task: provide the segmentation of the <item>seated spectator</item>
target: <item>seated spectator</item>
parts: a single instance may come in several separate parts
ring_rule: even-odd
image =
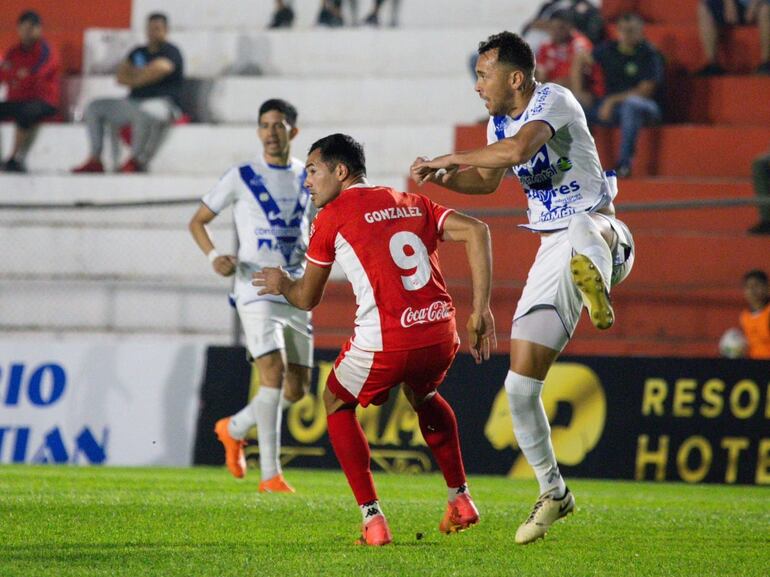
[[[294,17],[294,12],[289,1],[287,0],[276,0],[275,4],[276,6],[271,23],[270,23],[269,28],[273,29],[280,28],[289,28],[293,25]]]
[[[17,27],[20,43],[9,49],[0,65],[0,83],[8,85],[7,101],[0,103],[0,120],[11,119],[17,124],[12,154],[2,168],[8,172],[26,172],[25,159],[34,141],[38,126],[42,119],[55,115],[59,106],[60,90],[60,75],[59,60],[55,51],[42,36],[42,22],[40,16],[34,10],[22,13],[17,22]]]
[[[562,10],[552,14],[550,22],[550,41],[541,45],[536,56],[536,79],[540,82],[553,82],[572,89],[572,66],[575,55],[582,53],[591,53],[593,46],[591,41],[581,33],[576,30],[572,24],[570,11]]]
[[[364,21],[364,23],[375,27],[380,25],[380,13],[382,6],[387,0],[374,0],[374,5],[371,12]],[[391,0],[392,8],[390,24],[391,27],[396,27],[398,24],[398,16],[400,4],[400,0]]]
[[[698,23],[701,40],[707,63],[697,74],[701,76],[718,75],[725,74],[726,70],[717,62],[717,47],[720,31],[724,27],[730,25],[744,25],[758,23],[760,38],[761,62],[756,73],[765,74],[770,74],[770,0],[701,0],[698,6]]]
[[[754,188],[758,199],[763,199],[770,203],[770,151],[754,159],[752,166]],[[750,234],[770,234],[770,204],[759,204],[758,209],[760,216],[760,222],[748,230]]]
[[[555,13],[565,10],[569,13],[571,22],[576,29],[590,40],[593,44],[597,44],[604,39],[604,22],[600,11],[594,4],[587,0],[547,0],[540,7],[534,19],[524,26],[521,34],[530,45],[536,55],[541,44],[547,42],[550,29],[550,20]]]
[[[321,26],[334,27],[340,27],[344,25],[344,21],[342,13],[342,0],[321,0],[321,8],[317,20],[317,24]]]
[[[154,152],[164,129],[182,113],[179,107],[183,82],[183,59],[177,47],[166,41],[168,30],[167,16],[155,12],[149,16],[147,22],[148,45],[136,47],[120,65],[117,74],[117,82],[131,88],[128,98],[109,98],[94,100],[86,109],[85,115],[90,143],[90,156],[84,164],[74,169],[74,173],[94,173],[105,172],[101,158],[106,124],[112,125],[114,129],[130,123],[132,136],[132,156],[119,170],[124,173],[141,172],[145,171],[151,156]]]
[[[618,40],[607,41],[595,48],[592,54],[586,53],[578,54],[574,60],[575,71],[572,76],[578,85],[574,88],[578,99],[586,108],[589,122],[610,126],[621,126],[621,143],[616,170],[619,177],[629,177],[639,131],[643,126],[659,122],[661,118],[661,108],[657,101],[664,75],[663,57],[644,37],[644,22],[636,13],[627,13],[619,17],[617,24]],[[594,65],[603,80],[603,87],[595,83],[589,92],[586,86],[583,70]]]
[[[748,307],[740,314],[740,324],[748,345],[747,356],[753,359],[770,359],[770,292],[768,288],[768,276],[763,270],[752,270],[744,275],[744,294]]]

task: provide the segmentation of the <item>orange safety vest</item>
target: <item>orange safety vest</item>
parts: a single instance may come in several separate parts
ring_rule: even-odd
[[[770,302],[765,307],[755,312],[744,310],[740,316],[740,324],[748,343],[747,357],[754,359],[770,359]]]

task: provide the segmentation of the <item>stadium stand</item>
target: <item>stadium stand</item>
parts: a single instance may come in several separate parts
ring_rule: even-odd
[[[32,177],[0,176],[0,203],[53,203],[175,200],[201,197],[229,165],[258,153],[254,125],[258,103],[269,97],[284,97],[298,105],[301,131],[294,152],[300,158],[312,140],[333,131],[348,132],[366,144],[372,181],[417,191],[405,178],[413,157],[472,147],[484,141],[484,125],[470,125],[484,114],[467,74],[467,56],[479,40],[503,27],[517,31],[535,10],[532,1],[512,0],[501,17],[499,0],[454,3],[452,10],[440,9],[442,0],[403,1],[400,29],[313,29],[317,5],[297,7],[294,29],[265,32],[274,3],[233,0],[228,11],[204,0],[118,1],[108,14],[84,0],[76,13],[46,20],[48,39],[59,44],[66,72],[66,111],[76,119],[91,97],[124,94],[108,74],[140,35],[146,14],[159,9],[169,14],[174,40],[186,54],[189,75],[198,81],[200,94],[191,100],[196,124],[173,127],[146,175],[69,176],[64,173],[82,159],[88,147],[82,124],[45,124],[27,163]],[[162,206],[0,211],[0,224],[7,249],[0,260],[0,329],[21,334],[195,334],[214,342],[227,342],[232,318],[226,300],[227,283],[215,277],[187,235],[185,226],[196,204]],[[635,233],[639,255],[633,277],[615,293],[618,324],[607,334],[596,333],[584,322],[568,353],[714,356],[719,335],[734,322],[740,306],[740,288],[734,281],[767,253],[767,241],[744,233],[755,219],[755,208],[749,206],[621,212]],[[605,0],[602,11],[609,21],[623,9],[637,8],[648,22],[647,33],[668,59],[669,95],[666,124],[642,133],[632,179],[622,182],[618,208],[652,202],[751,199],[750,161],[770,144],[770,77],[691,78],[703,63],[694,20],[696,0],[635,2]],[[537,243],[535,235],[514,228],[510,214],[525,207],[519,187],[507,180],[502,189],[490,197],[474,198],[428,189],[435,200],[468,210],[483,210],[492,228],[497,282],[493,294],[501,342],[506,343],[509,321]],[[334,283],[315,315],[318,347],[337,348],[348,333],[355,305],[347,285]],[[749,72],[759,63],[756,29],[732,30],[724,46],[734,70]],[[454,247],[442,247],[442,264],[463,318],[468,309],[467,273]],[[617,131],[595,131],[605,166],[612,167]],[[213,227],[219,244],[226,247],[233,235],[224,218]],[[10,126],[0,127],[3,154],[10,145]],[[9,0],[9,10],[14,18],[27,4]],[[0,25],[0,46],[8,45],[9,27]],[[740,86],[741,105],[735,106],[736,86]],[[35,5],[46,18],[45,1]],[[699,255],[699,267],[691,265],[692,254]]]

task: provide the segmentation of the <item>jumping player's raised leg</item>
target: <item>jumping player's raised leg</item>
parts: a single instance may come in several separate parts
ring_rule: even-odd
[[[610,299],[610,292],[613,262],[612,251],[617,240],[616,235],[606,218],[588,213],[581,213],[573,216],[570,220],[568,228],[569,241],[575,253],[570,262],[570,268],[573,281],[580,292],[592,323],[600,330],[609,329],[614,322],[614,313]]]

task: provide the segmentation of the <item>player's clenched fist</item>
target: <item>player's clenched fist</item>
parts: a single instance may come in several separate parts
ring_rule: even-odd
[[[253,273],[252,278],[252,285],[256,287],[262,287],[258,295],[281,295],[283,286],[285,282],[290,280],[289,274],[280,267],[265,267],[259,272]]]
[[[217,256],[212,262],[213,269],[220,275],[226,277],[233,275],[236,269],[237,261],[236,257],[231,255],[223,255],[221,256]]]

